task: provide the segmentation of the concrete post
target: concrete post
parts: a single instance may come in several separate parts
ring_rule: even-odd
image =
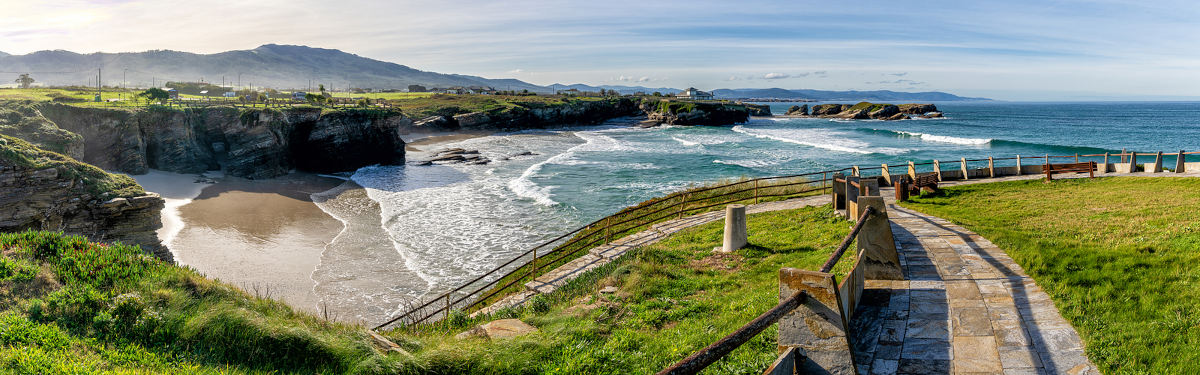
[[[1156,155],[1155,161],[1151,173],[1158,173],[1162,172],[1162,158],[1163,154],[1162,151],[1158,151]]]
[[[988,156],[988,164],[989,176],[990,178],[994,178],[996,177],[994,165],[994,161],[992,156]]]
[[[746,209],[745,205],[739,204],[731,204],[726,206],[726,214],[724,232],[723,245],[720,249],[720,252],[728,253],[744,247],[748,242],[746,214]]]
[[[892,182],[890,172],[887,164],[885,163],[881,165],[881,172],[887,186],[891,186]]]
[[[965,159],[966,158],[961,158],[961,168],[963,176],[963,180],[968,180],[969,176],[967,167],[967,163]]]
[[[859,197],[866,196],[880,196],[880,190],[879,186],[878,179],[869,178],[860,180],[860,184],[861,188],[859,191]]]
[[[858,177],[856,176],[861,176],[859,166],[855,165],[853,166],[852,167],[852,175]]]
[[[940,166],[940,162],[937,159],[933,160],[933,165],[934,173],[936,174],[938,182],[943,181],[943,178]]]
[[[796,365],[798,373],[850,375],[856,374],[856,368],[850,345],[848,322],[843,318],[844,314],[836,281],[833,275],[824,273],[792,268],[781,268],[779,276],[779,292],[780,300],[785,300],[801,292],[807,293],[808,297],[803,304],[779,320],[777,345],[782,349],[798,348],[805,357],[804,361]]]
[[[846,186],[845,202],[846,212],[846,218],[850,220],[854,220],[853,215],[857,210],[856,206],[859,193],[859,188],[853,185],[852,182],[856,182],[860,180],[860,178],[855,176],[851,176],[846,178],[847,181]]]
[[[908,161],[908,175],[911,179],[915,181],[917,177],[916,176],[915,165],[913,161]]]
[[[832,204],[835,210],[845,209],[846,182],[839,182],[836,180],[840,179],[845,180],[846,176],[840,172],[833,174],[834,181],[832,187]]]
[[[1137,153],[1135,152],[1129,152],[1129,173],[1136,173],[1137,171]]]
[[[1020,154],[1016,155],[1016,175],[1019,176],[1023,174],[1022,167],[1021,158]]]
[[[1124,147],[1121,151],[1121,157],[1120,161],[1121,163],[1125,163],[1127,160],[1126,156],[1127,152],[1127,151]]]
[[[1098,171],[1100,173],[1108,173],[1109,153],[1110,152],[1106,152],[1104,156],[1103,163],[1099,166]]]
[[[873,207],[876,211],[864,223],[857,237],[857,248],[861,255],[859,266],[863,268],[865,278],[869,280],[904,280],[903,272],[901,267],[895,242],[886,210],[886,205],[882,197],[868,196],[859,197],[858,207],[859,211],[855,216],[860,216],[869,207]]]
[[[1186,173],[1186,159],[1184,150],[1180,150],[1178,154],[1176,164],[1175,173]]]

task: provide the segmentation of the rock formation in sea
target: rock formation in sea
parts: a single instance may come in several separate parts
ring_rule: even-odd
[[[821,104],[812,106],[810,115],[815,117],[830,118],[855,119],[900,120],[908,119],[912,115],[927,117],[926,114],[939,113],[935,105],[931,104],[902,104],[898,105],[879,103],[861,102],[853,105],[847,104]],[[792,106],[798,110],[794,114],[790,109],[788,115],[802,115],[798,107]]]
[[[171,261],[172,255],[159,241],[155,230],[161,227],[160,214],[165,202],[156,194],[146,192],[128,176],[114,175],[61,154],[45,151],[17,138],[0,135],[0,232],[14,232],[28,230],[60,231],[67,234],[84,236],[95,242],[118,242],[139,246],[144,250],[164,260]]]
[[[728,125],[747,122],[751,112],[745,105],[739,104],[683,101],[643,101],[640,107],[646,113],[647,119],[661,124],[678,125]]]

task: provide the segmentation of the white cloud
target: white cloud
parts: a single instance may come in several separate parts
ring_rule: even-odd
[[[509,71],[506,73],[515,74],[519,74],[524,72],[524,70],[522,69],[514,69]]]
[[[773,73],[768,73],[762,76],[763,79],[771,80],[778,79],[784,79],[793,77],[789,74],[783,73],[777,73],[771,72]]]

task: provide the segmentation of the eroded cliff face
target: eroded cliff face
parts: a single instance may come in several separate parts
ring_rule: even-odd
[[[370,110],[347,110],[324,113],[317,108],[273,109],[241,109],[229,107],[217,107],[190,109],[151,108],[135,110],[82,108],[59,104],[43,104],[41,113],[60,127],[82,135],[86,144],[81,160],[105,169],[140,175],[150,168],[182,173],[199,173],[223,168],[229,175],[252,178],[266,178],[280,176],[294,169],[322,172],[346,171],[373,164],[402,163],[404,143],[399,134],[409,131],[412,121],[397,112]]]
[[[506,131],[555,127],[567,125],[583,125],[598,124],[613,118],[642,115],[637,100],[628,98],[615,98],[599,100],[575,100],[565,104],[528,107],[515,107],[461,114],[450,116],[434,116],[422,119],[415,124],[410,131],[485,130],[495,130]]]
[[[747,122],[752,111],[744,105],[737,104],[697,102],[651,101],[641,103],[641,109],[647,114],[647,119],[661,124],[678,125],[730,125]]]
[[[47,153],[17,139],[4,137],[0,141],[0,231],[9,232],[31,230],[61,231],[67,234],[84,236],[95,242],[118,242],[139,246],[144,250],[166,261],[172,261],[171,253],[159,242],[156,232],[161,226],[160,212],[165,202],[157,194],[144,192],[128,177],[111,175],[58,154]]]

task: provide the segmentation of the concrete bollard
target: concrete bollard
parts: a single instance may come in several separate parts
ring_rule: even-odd
[[[1137,152],[1129,152],[1128,173],[1136,173],[1138,168],[1137,167]]]
[[[967,163],[965,159],[966,158],[960,158],[962,174],[963,174],[962,180],[969,180],[969,172],[967,167]]]
[[[1148,172],[1155,173],[1159,173],[1163,171],[1162,168],[1162,160],[1163,154],[1160,150],[1156,155],[1155,161],[1151,171]]]
[[[1175,173],[1186,173],[1186,159],[1184,150],[1180,150],[1177,156],[1177,160],[1176,164]]]
[[[995,178],[996,176],[994,164],[994,160],[992,156],[988,156],[988,164],[989,178]]]
[[[746,246],[748,242],[746,211],[745,205],[737,204],[726,205],[726,212],[723,245],[718,251],[728,253]]]
[[[1022,170],[1021,156],[1019,155],[1020,154],[1016,155],[1016,175],[1018,176],[1022,175],[1023,171]]]
[[[889,166],[885,163],[881,165],[881,172],[886,184],[886,186],[891,186],[892,184],[892,179],[890,173]]]
[[[1110,157],[1109,152],[1105,152],[1103,163],[1099,166],[1098,167],[1098,173],[1105,174],[1103,173],[1108,173],[1109,155]]]
[[[876,212],[865,221],[856,239],[857,247],[860,254],[860,266],[863,267],[864,277],[869,280],[904,280],[903,275],[894,238],[886,210],[886,205],[882,197],[872,196],[861,196],[858,202],[858,211],[856,216],[860,216],[869,207],[873,207]]]
[[[911,179],[916,180],[917,176],[916,177],[915,163],[912,161],[908,161],[908,175]]]
[[[942,172],[940,167],[940,163],[937,159],[933,159],[933,168],[935,174],[936,174],[938,182],[944,181],[942,174]]]

